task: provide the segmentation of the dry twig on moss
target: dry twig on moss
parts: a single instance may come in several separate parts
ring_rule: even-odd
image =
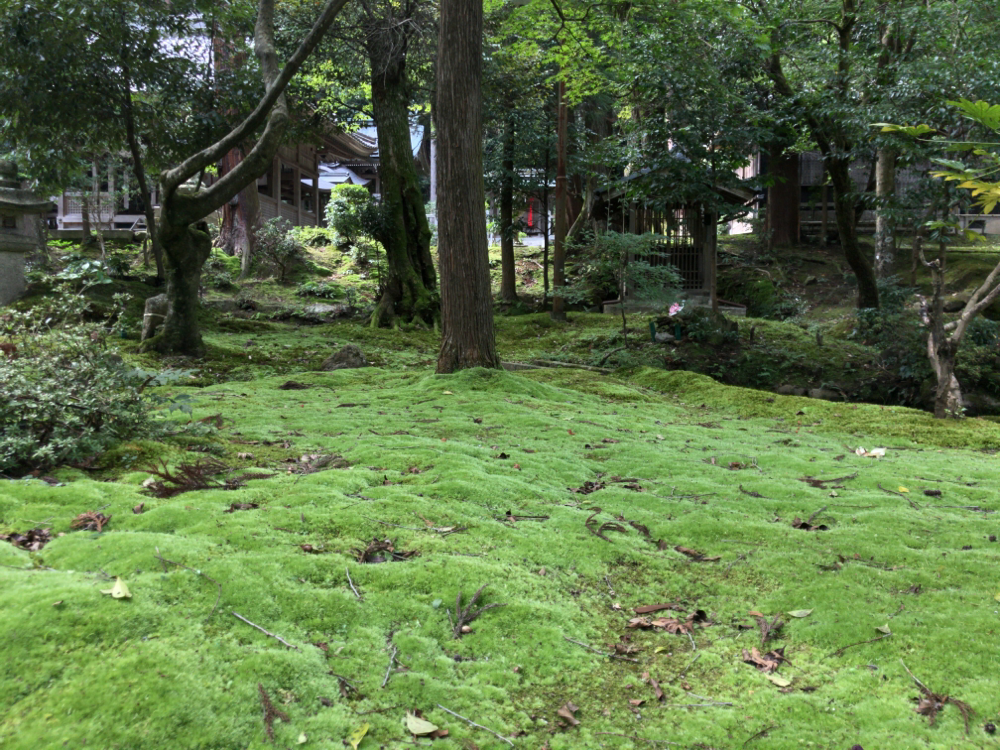
[[[493,608],[505,606],[507,604],[495,603],[486,605],[476,610],[474,608],[480,596],[488,584],[484,584],[475,593],[471,598],[466,608],[461,607],[462,594],[459,592],[456,599],[455,618],[453,633],[455,638],[460,638],[464,634],[470,632],[469,623],[471,623],[486,611]]]
[[[287,647],[296,650],[301,650],[296,646],[289,643],[279,636],[268,631],[262,627],[252,622],[235,611],[231,611],[233,615],[247,624],[250,625],[268,636],[277,640]]]
[[[486,727],[476,723],[469,719],[447,708],[440,704],[437,704],[438,707],[450,714],[468,723],[473,726],[483,730],[489,732],[499,739],[514,747],[514,743],[509,740],[498,733]]]
[[[285,712],[275,708],[262,684],[258,682],[258,687],[260,699],[264,713],[264,718],[265,730],[269,739],[273,744],[274,740],[273,724],[275,717],[287,723],[291,721],[289,717]]]
[[[202,571],[174,561],[163,558],[157,546],[154,557],[159,560],[166,571],[166,564],[171,564],[191,571],[215,584],[218,590],[217,598],[208,616],[210,619],[220,603],[222,594],[222,588],[219,582],[203,573]]]

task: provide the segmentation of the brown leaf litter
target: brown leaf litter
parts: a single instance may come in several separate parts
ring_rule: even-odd
[[[237,511],[259,509],[259,503],[231,503],[230,507],[226,510],[222,512],[227,513],[233,513]]]
[[[815,512],[805,521],[796,516],[791,523],[792,528],[808,531],[820,531],[829,530],[828,526],[824,524],[814,525],[813,522],[817,517],[827,509],[827,505]]]
[[[575,713],[580,709],[571,702],[567,702],[555,712],[558,716],[565,720],[565,722],[559,722],[564,726],[578,726],[581,722],[575,717]]]
[[[857,478],[858,472],[853,473],[853,474],[835,478],[826,479],[810,476],[809,475],[799,478],[799,481],[806,482],[811,486],[820,489],[845,489],[839,483]]]
[[[375,564],[393,561],[402,561],[418,555],[418,551],[396,550],[394,543],[388,539],[382,539],[374,538],[364,549],[356,548],[351,550],[356,554],[358,562],[368,564]]]
[[[293,465],[288,468],[288,473],[309,474],[323,470],[348,468],[350,464],[344,457],[338,454],[305,454],[297,458],[291,457],[283,461]]]
[[[310,388],[313,386],[292,380],[290,380],[277,387],[281,390],[301,390]]]
[[[110,521],[112,517],[99,512],[89,511],[78,515],[71,523],[71,528],[75,530],[83,530],[100,532]]]
[[[652,628],[674,634],[690,634],[698,623],[705,627],[712,624],[704,610],[698,609],[683,619],[662,617],[652,618],[642,616],[631,618],[626,624],[626,628],[648,629]]]
[[[39,551],[51,540],[52,536],[51,530],[46,528],[35,528],[22,533],[13,532],[6,534],[0,534],[0,541],[7,541],[15,547],[28,551]]]
[[[933,727],[937,714],[949,703],[957,707],[963,717],[965,733],[969,734],[969,720],[972,710],[968,704],[949,695],[935,693],[913,675],[901,660],[902,665],[917,686],[922,697],[913,699],[918,702],[914,712],[928,717],[929,723]]]
[[[722,556],[708,556],[705,554],[696,550],[677,545],[673,549],[685,555],[693,561],[698,562],[712,562],[720,560]]]
[[[274,744],[274,738],[273,723],[276,718],[286,723],[291,722],[288,714],[276,708],[275,708],[262,683],[258,683],[259,696],[264,713],[264,721],[265,729],[268,739]]]
[[[475,609],[476,603],[488,584],[483,584],[473,595],[470,600],[468,605],[463,609],[461,606],[462,595],[460,590],[457,594],[455,612],[455,621],[453,627],[453,633],[455,638],[460,638],[464,635],[472,632],[471,627],[468,625],[489,609],[505,606],[507,604],[497,603],[492,603]]]
[[[744,663],[750,664],[754,666],[760,671],[766,673],[771,673],[777,670],[782,662],[791,663],[784,655],[784,647],[762,654],[757,647],[753,647],[751,650],[743,649],[742,653]]]
[[[181,463],[172,471],[164,460],[159,467],[155,465],[142,469],[160,479],[149,479],[143,483],[146,490],[156,497],[166,499],[188,491],[215,489],[235,490],[245,486],[245,481],[270,478],[276,475],[256,472],[250,472],[220,480],[215,477],[231,470],[227,465],[211,459],[197,461],[195,464]]]
[[[573,493],[586,495],[605,488],[606,484],[603,482],[597,482],[585,481],[582,486],[575,488],[567,488]]]

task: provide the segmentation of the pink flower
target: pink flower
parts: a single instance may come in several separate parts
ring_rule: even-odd
[[[679,303],[673,303],[669,309],[668,315],[672,317],[683,310],[683,304]]]

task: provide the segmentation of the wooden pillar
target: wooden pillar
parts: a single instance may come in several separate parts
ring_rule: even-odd
[[[718,226],[718,212],[713,209],[705,209],[705,235],[704,254],[706,265],[706,278],[709,294],[711,308],[713,312],[718,312],[717,281],[717,248]]]

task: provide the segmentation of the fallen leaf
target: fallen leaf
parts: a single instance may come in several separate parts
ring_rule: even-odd
[[[629,699],[628,702],[632,705],[637,707],[642,705],[646,702],[645,699]]]
[[[222,512],[227,513],[233,513],[240,510],[250,510],[259,508],[259,504],[255,503],[231,503],[230,507]]]
[[[406,722],[407,730],[412,734],[416,736],[422,736],[431,734],[435,732],[439,729],[436,725],[408,711],[406,717]]]
[[[810,615],[813,609],[805,609],[799,610],[789,611],[787,614],[793,617],[798,618],[804,618]]]
[[[908,493],[911,491],[905,487],[899,485],[898,490],[898,491],[902,493]]]
[[[443,395],[454,395],[454,393],[448,390],[444,390],[446,391],[443,391]]]
[[[648,681],[651,686],[653,687],[655,696],[658,701],[663,701],[665,697],[664,693],[656,680],[650,677]]]
[[[132,512],[135,514],[142,514],[144,511],[144,502],[143,502],[133,507]]]
[[[876,627],[876,630],[883,633],[888,634],[886,635],[891,634],[891,631],[887,623],[886,625]]]
[[[791,684],[791,680],[785,678],[775,674],[766,673],[764,676],[777,686],[782,687],[786,687]]]
[[[765,673],[774,672],[782,662],[788,661],[784,656],[784,647],[773,650],[765,654],[761,654],[756,646],[749,650],[743,649],[743,662],[754,665],[757,669]]]
[[[368,731],[370,726],[368,723],[364,723],[354,730],[349,737],[347,741],[349,742],[353,750],[356,750]]]
[[[127,598],[131,598],[131,594],[126,584],[120,577],[116,577],[116,582],[111,589],[101,590],[101,594],[110,594],[114,599]]]
[[[566,702],[561,708],[556,711],[557,715],[567,720],[572,726],[578,726],[581,722],[573,714],[580,709],[571,702]]]
[[[0,541],[6,541],[18,548],[29,551],[37,551],[43,548],[52,538],[51,530],[46,528],[36,528],[28,531],[23,534],[14,533],[4,534],[0,535]]]
[[[78,515],[71,523],[71,528],[75,530],[84,530],[101,532],[105,526],[109,523],[112,517],[95,511],[90,511]]]
[[[307,743],[308,739],[307,734],[303,732],[298,736],[297,743],[298,744],[303,744]]]

